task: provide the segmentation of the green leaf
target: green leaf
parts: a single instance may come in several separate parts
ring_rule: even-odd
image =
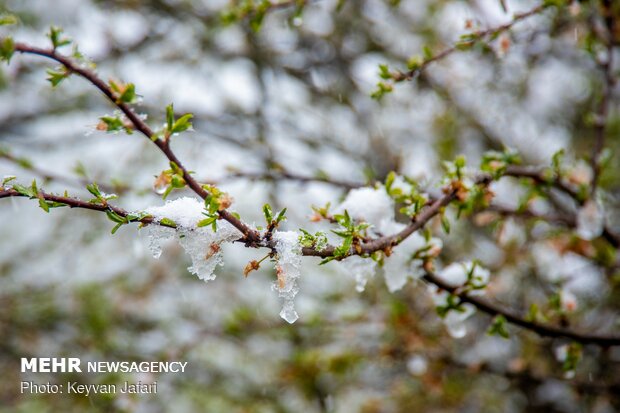
[[[391,195],[391,192],[392,186],[396,177],[396,175],[394,171],[392,171],[386,176],[385,186],[387,193]]]
[[[383,96],[393,91],[393,85],[389,83],[383,82],[378,82],[377,84],[377,88],[372,92],[370,96],[374,99],[376,100],[380,100],[384,97]]]
[[[12,56],[14,52],[14,42],[12,38],[10,37],[4,37],[0,42],[0,60],[9,63]]]
[[[280,223],[281,221],[286,220],[285,214],[287,210],[287,208],[285,208],[279,212],[276,218],[276,223]]]
[[[268,203],[263,205],[263,212],[267,225],[270,225],[273,220],[273,212],[271,207]]]
[[[423,65],[423,61],[421,57],[419,56],[413,56],[407,60],[407,67],[409,71],[413,72],[418,70]]]
[[[56,69],[47,69],[46,73],[48,74],[47,80],[51,83],[53,87],[57,86],[65,79],[71,74],[64,66]]]
[[[433,58],[433,53],[430,47],[425,45],[423,48],[423,53],[425,60],[429,60]]]
[[[115,234],[117,231],[124,223],[119,223],[113,227],[111,231],[111,234]]]
[[[63,29],[55,26],[51,26],[48,36],[52,43],[54,49],[67,45],[71,43],[70,39],[62,36]]]
[[[130,128],[126,127],[122,119],[118,116],[103,116],[98,119],[104,124],[106,132],[115,132],[124,131],[128,134],[132,134],[133,132]]]
[[[173,104],[169,104],[166,108],[166,112],[167,130],[170,131],[173,129],[174,123],[174,113]]]
[[[16,179],[16,176],[10,175],[8,176],[6,176],[3,178],[1,186],[3,186],[10,182],[11,181]]]
[[[392,77],[391,73],[390,73],[388,65],[384,64],[380,64],[379,67],[379,75],[381,79],[388,80],[392,78]]]
[[[40,197],[39,200],[39,205],[45,212],[49,213],[49,205],[46,200],[42,197]]]
[[[502,315],[498,315],[493,319],[492,323],[487,332],[488,335],[495,336],[499,336],[505,339],[509,339],[509,332],[507,328],[507,322],[506,318]]]
[[[18,184],[14,184],[13,183],[12,188],[20,194],[31,198],[35,196],[30,190],[23,186]]]
[[[115,212],[114,211],[108,210],[109,211],[106,211],[107,218],[116,223],[120,223],[122,224],[127,223],[127,220],[123,217]]]
[[[217,217],[210,217],[200,221],[197,223],[197,227],[203,227],[211,225],[217,220]]]
[[[335,260],[336,258],[335,256],[331,256],[324,259],[318,264],[320,265],[324,265],[331,261]]]
[[[14,25],[19,23],[19,21],[18,17],[12,14],[8,13],[4,13],[0,14],[0,26],[9,25]]]
[[[96,183],[92,183],[87,185],[86,188],[92,195],[99,199],[103,198],[101,193]]]
[[[567,351],[566,357],[563,363],[562,367],[565,372],[574,371],[577,367],[578,364],[581,359],[582,355],[582,345],[578,343],[571,343],[567,348],[566,353]]]
[[[552,166],[553,170],[557,176],[561,176],[562,172],[561,170],[562,162],[564,158],[565,154],[565,150],[564,149],[560,149],[560,150],[554,153],[552,157]]]
[[[537,304],[533,302],[530,306],[528,313],[525,319],[530,322],[536,322],[538,321],[539,309]]]
[[[172,220],[168,218],[164,218],[160,220],[160,224],[166,226],[176,228],[177,226],[177,224]]]
[[[132,103],[136,100],[135,85],[132,83],[128,83],[119,98],[120,101],[126,103]]]
[[[169,130],[171,134],[180,133],[185,131],[191,128],[193,124],[189,121],[193,118],[193,114],[185,114],[175,121],[171,129]]]
[[[450,232],[450,223],[447,217],[443,214],[441,216],[441,224],[443,229],[446,234],[449,234]]]

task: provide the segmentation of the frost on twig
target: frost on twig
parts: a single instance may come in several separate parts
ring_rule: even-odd
[[[204,204],[199,200],[188,197],[185,197],[166,202],[163,206],[147,208],[144,212],[153,216],[156,221],[160,222],[165,219],[173,221],[177,228],[170,228],[157,225],[149,225],[147,229],[149,236],[149,248],[155,259],[160,257],[162,250],[162,242],[175,236],[179,237],[180,244],[191,259],[192,263],[188,270],[202,280],[207,281],[215,279],[214,271],[217,266],[222,264],[221,244],[225,242],[231,242],[239,238],[242,234],[227,222],[223,221],[218,222],[217,231],[213,231],[211,226],[197,227],[197,223],[204,218]]]
[[[301,273],[301,247],[299,243],[299,233],[292,231],[283,232],[279,231],[273,232],[273,238],[276,242],[276,247],[277,257],[276,262],[277,280],[273,288],[279,293],[279,297],[284,299],[284,301],[280,316],[289,323],[293,323],[298,319],[298,315],[294,307],[294,299],[299,290],[297,283]]]

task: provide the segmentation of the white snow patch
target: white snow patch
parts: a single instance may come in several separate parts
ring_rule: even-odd
[[[448,284],[453,287],[458,287],[464,285],[468,280],[469,275],[471,272],[471,285],[478,287],[485,286],[488,282],[490,277],[490,273],[487,269],[483,268],[478,264],[474,264],[471,260],[466,262],[453,263],[437,273],[437,276]],[[472,295],[484,293],[484,289],[470,291]]]
[[[196,223],[206,217],[201,213],[204,211],[204,203],[195,198],[187,197],[183,197],[175,200],[168,201],[162,206],[148,208],[143,211],[153,216],[157,221],[159,221],[165,218],[172,220],[179,226],[187,228],[196,228]]]
[[[346,210],[352,218],[372,224],[379,231],[383,232],[390,227],[394,220],[394,202],[388,195],[383,186],[376,188],[362,188],[351,190],[343,202],[334,211],[335,214],[342,214]]]
[[[413,258],[416,252],[427,246],[426,240],[418,233],[413,233],[394,249],[391,255],[385,259],[383,268],[384,272],[385,281],[389,291],[394,292],[403,288],[409,278],[414,279],[418,279],[424,275],[424,270],[422,270],[423,260],[418,258]],[[441,240],[433,238],[430,242],[435,244],[441,246]]]
[[[225,242],[232,242],[242,235],[239,231],[226,221],[217,221],[217,231],[212,230],[211,226],[203,227],[197,227],[197,223],[206,217],[202,213],[204,209],[204,203],[194,198],[184,197],[172,201],[168,201],[163,206],[147,208],[143,211],[153,216],[156,222],[160,222],[165,218],[172,220],[177,224],[177,229],[152,224],[147,227],[149,238],[149,248],[154,258],[160,258],[162,251],[162,242],[177,235],[180,244],[191,259],[192,263],[188,270],[202,280],[207,281],[215,279],[214,271],[217,266],[222,264],[221,244]]]

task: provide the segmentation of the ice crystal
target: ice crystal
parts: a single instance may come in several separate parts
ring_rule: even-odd
[[[301,247],[299,243],[299,233],[292,231],[283,232],[277,231],[273,233],[273,238],[276,242],[277,262],[276,261],[277,280],[273,288],[278,291],[279,295],[284,301],[280,316],[289,323],[293,323],[298,319],[298,315],[294,307],[294,299],[299,290],[297,283],[301,273]]]
[[[359,292],[363,292],[368,281],[375,273],[377,264],[374,260],[367,258],[363,258],[359,256],[352,256],[342,261],[341,260],[340,265],[344,272],[354,277],[356,282],[356,290]]]
[[[162,253],[162,245],[164,241],[173,237],[175,233],[174,229],[160,226],[158,225],[150,225],[147,227],[147,231],[149,239],[149,250],[155,259],[159,259]]]
[[[215,279],[214,271],[217,266],[222,264],[221,244],[225,242],[231,242],[240,237],[241,233],[226,221],[219,221],[216,232],[212,230],[211,226],[203,227],[197,227],[197,223],[204,218],[204,204],[199,200],[187,197],[183,197],[173,201],[168,201],[163,206],[147,208],[144,212],[153,216],[157,223],[165,219],[171,220],[176,224],[177,228],[170,228],[152,224],[147,227],[149,238],[149,248],[155,259],[159,258],[162,252],[162,242],[177,235],[179,239],[180,244],[191,259],[192,263],[188,270],[202,280],[207,281]]]

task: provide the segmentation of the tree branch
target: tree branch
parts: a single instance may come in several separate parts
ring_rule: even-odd
[[[558,338],[566,338],[584,344],[594,344],[602,346],[615,346],[620,345],[620,336],[607,336],[584,333],[558,327],[550,326],[527,320],[512,313],[498,306],[492,304],[480,298],[468,295],[466,291],[459,291],[459,287],[454,287],[445,282],[433,273],[427,271],[423,278],[426,281],[435,285],[440,288],[458,296],[463,302],[472,304],[479,310],[493,316],[501,315],[505,317],[508,322],[523,328],[534,332],[543,337]]]
[[[79,208],[102,212],[113,212],[122,217],[127,218],[131,213],[119,207],[114,206],[106,202],[105,204],[99,203],[93,203],[76,198],[51,194],[43,191],[39,191],[38,195],[47,201],[58,203],[62,204],[71,208]],[[11,188],[4,188],[0,187],[0,199],[11,197],[28,197],[28,195],[23,194]],[[144,224],[155,224],[172,228],[176,228],[176,226],[164,223],[156,222],[151,215],[131,222],[140,222]]]
[[[23,43],[15,43],[15,51],[18,52],[32,54],[42,56],[56,61],[64,66],[70,71],[77,74],[87,80],[103,93],[132,123],[136,129],[153,142],[164,154],[170,161],[175,163],[183,172],[183,177],[188,186],[199,196],[204,199],[210,194],[190,174],[183,164],[172,151],[168,142],[157,137],[151,128],[138,115],[127,103],[119,101],[110,87],[102,80],[98,76],[95,72],[82,66],[68,57],[60,54],[54,49],[46,49],[34,47]],[[247,242],[253,244],[260,242],[260,234],[225,209],[217,212],[221,218],[227,221],[243,233]]]
[[[504,175],[508,176],[517,177],[529,178],[535,181],[535,182],[551,186],[570,196],[578,205],[583,206],[585,202],[574,189],[557,177],[550,179],[544,175],[544,169],[511,165],[507,167]],[[602,235],[613,247],[618,248],[620,247],[620,236],[616,235],[605,225]]]
[[[83,188],[92,182],[85,178],[73,178],[61,175],[55,173],[41,168],[35,165],[28,159],[18,157],[0,148],[0,159],[4,159],[9,162],[13,163],[21,168],[31,172],[47,181],[54,181],[78,188]],[[111,185],[98,183],[98,186],[104,191],[108,193],[121,193],[130,188],[124,185]]]
[[[471,45],[477,41],[481,41],[490,38],[494,37],[501,33],[511,29],[515,24],[532,16],[540,13],[550,6],[545,4],[541,4],[526,12],[515,14],[512,20],[505,24],[496,27],[478,31],[471,33],[471,40],[462,41],[436,54],[431,57],[427,58],[416,67],[406,72],[396,72],[393,76],[394,81],[398,82],[406,80],[411,80],[421,73],[431,64],[443,59],[456,52],[462,49],[463,45]]]

